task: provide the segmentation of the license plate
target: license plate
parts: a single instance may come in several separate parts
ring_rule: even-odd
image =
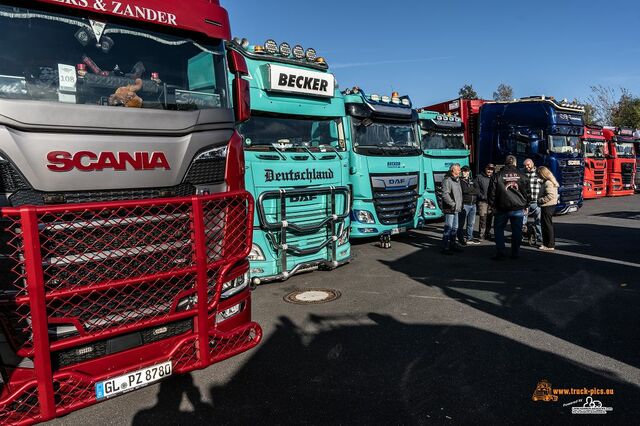
[[[391,235],[395,235],[406,232],[406,227],[399,227],[401,228],[392,229],[391,231]]]
[[[578,211],[578,207],[577,206],[572,206],[574,207],[570,207],[568,210],[568,212],[576,212]]]
[[[99,400],[112,397],[150,384],[172,375],[172,361],[163,363],[152,366],[117,377],[97,383],[95,388],[96,398]]]
[[[596,191],[596,195],[601,195],[602,193],[602,191]]]

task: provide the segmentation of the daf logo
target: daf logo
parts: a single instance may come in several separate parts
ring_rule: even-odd
[[[313,195],[301,195],[299,196],[291,196],[290,199],[291,202],[301,202],[312,201],[317,199],[317,196]]]
[[[389,179],[388,182],[391,185],[401,185],[405,184],[406,180],[404,179]]]

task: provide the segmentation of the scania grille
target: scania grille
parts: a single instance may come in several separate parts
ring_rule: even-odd
[[[576,166],[565,166],[561,168],[562,178],[562,185],[566,186],[579,185],[583,185],[583,168]]]
[[[418,192],[417,177],[415,180],[416,184],[397,189],[384,188],[379,188],[372,186],[373,200],[378,220],[385,225],[396,225],[405,224],[413,221],[417,208]],[[406,175],[408,177],[414,175]]]
[[[189,184],[182,184],[173,187],[153,188],[126,189],[120,190],[98,191],[56,192],[45,192],[33,190],[19,190],[10,196],[10,204],[14,207],[18,207],[26,205],[32,205],[39,206],[43,205],[70,204],[92,202],[104,202],[128,200],[139,200],[191,196],[195,193],[195,189],[193,185]]]
[[[582,189],[568,189],[560,192],[560,201],[563,203],[568,204],[572,202],[574,203],[572,204],[577,204],[580,200],[582,196]]]
[[[621,166],[622,181],[623,185],[628,186],[633,184],[633,178],[634,164],[632,163],[623,163]]]
[[[593,171],[594,177],[594,184],[597,185],[604,185],[605,181],[605,174],[606,174],[604,170],[595,170]]]

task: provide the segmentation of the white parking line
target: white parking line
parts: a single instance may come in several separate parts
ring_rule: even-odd
[[[524,249],[541,253],[556,254],[573,257],[603,262],[615,264],[637,268],[640,268],[640,264],[623,261],[615,259],[608,258],[577,253],[561,250],[556,250],[552,252],[545,252],[541,250],[531,247],[523,247]]]

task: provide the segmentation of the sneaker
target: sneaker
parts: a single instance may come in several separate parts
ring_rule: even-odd
[[[468,245],[468,241],[466,240],[461,240],[460,239],[459,244],[463,246],[467,246]]]
[[[539,247],[539,250],[546,251],[553,251],[556,249],[554,248],[547,247],[543,245]]]
[[[475,239],[470,240],[467,242],[468,244],[477,245],[481,244],[480,240],[473,238]]]

